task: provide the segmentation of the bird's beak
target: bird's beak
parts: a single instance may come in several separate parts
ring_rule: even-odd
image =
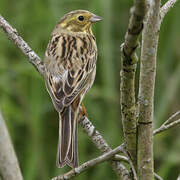
[[[103,18],[94,14],[93,14],[91,18],[90,19],[91,22],[93,23],[103,20]]]

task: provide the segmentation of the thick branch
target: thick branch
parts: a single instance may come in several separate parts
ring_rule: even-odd
[[[168,0],[161,8],[160,12],[161,22],[162,22],[165,16],[172,7],[173,9],[174,4],[179,0]]]
[[[94,159],[87,162],[86,162],[78,167],[74,169],[73,169],[65,174],[63,175],[58,176],[52,179],[53,180],[64,180],[69,179],[80,174],[81,173],[82,173],[88,169],[103,162],[112,158],[112,156],[113,156],[121,151],[122,151],[122,146],[123,145],[119,146],[113,150],[109,151],[109,152],[102,155]]]
[[[153,154],[153,128],[154,106],[154,89],[155,85],[156,65],[157,50],[159,34],[159,25],[160,21],[159,18],[160,6],[161,0],[155,0],[153,1],[148,1],[152,3],[151,4],[150,9],[145,22],[143,32],[142,38],[141,61],[140,77],[139,90],[139,108],[138,131],[138,178],[142,180],[152,180],[154,175]]]
[[[138,38],[142,31],[143,27],[143,22],[146,12],[146,7],[145,0],[135,0],[134,6],[131,9],[131,16],[129,22],[128,29],[125,36],[125,40],[123,48],[124,53],[126,57],[130,60],[131,57],[133,53],[136,49],[138,45]]]
[[[8,131],[3,118],[0,112],[0,179],[3,180],[23,180],[23,178],[18,164],[18,160],[17,160],[15,152],[9,136]]]
[[[0,15],[0,26],[8,37],[13,43],[17,45],[17,46],[23,53],[28,59],[30,63],[34,66],[41,75],[44,76],[45,68],[43,63],[39,57],[37,55],[29,46],[19,35],[16,29],[12,28],[10,24]]]
[[[136,68],[137,58],[135,54],[135,51],[138,46],[138,38],[142,31],[143,27],[143,20],[145,16],[146,11],[145,0],[135,0],[134,6],[131,10],[131,16],[129,22],[128,29],[125,36],[125,40],[123,44],[121,49],[122,53],[121,58],[122,63],[121,64],[121,81],[120,85],[121,97],[120,101],[121,103],[121,109],[123,128],[125,142],[126,148],[130,157],[132,160],[135,167],[136,169],[136,160],[137,156],[136,151],[137,153],[136,146],[137,146],[136,139],[137,130],[136,123],[137,125],[136,112],[135,90],[135,74]]]
[[[128,162],[129,160],[129,164],[131,168],[133,176],[132,177],[133,180],[138,180],[136,170],[133,163],[131,159],[129,157]],[[127,149],[123,147],[122,150],[123,153],[127,156],[128,156],[128,154],[126,150]]]

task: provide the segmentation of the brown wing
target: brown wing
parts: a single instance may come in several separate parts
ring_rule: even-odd
[[[94,73],[96,65],[97,51],[95,40],[92,35],[82,34],[78,33],[76,36],[72,35],[63,34],[61,35],[53,36],[48,46],[46,53],[45,62],[47,74],[46,85],[49,93],[53,101],[53,103],[57,111],[61,112],[65,106],[67,106],[72,103],[72,102],[82,91],[86,91],[92,85],[94,78]]]

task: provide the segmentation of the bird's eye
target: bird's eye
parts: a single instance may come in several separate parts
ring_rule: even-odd
[[[84,17],[83,16],[79,16],[78,19],[79,21],[83,21],[84,19]]]

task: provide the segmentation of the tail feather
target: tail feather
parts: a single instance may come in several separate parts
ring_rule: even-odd
[[[73,121],[72,122],[72,137],[70,147],[69,152],[67,156],[67,164],[72,167],[77,167],[78,165],[78,154],[77,139],[77,120]]]
[[[59,121],[59,139],[58,148],[57,161],[57,165],[58,167],[62,167],[67,164],[73,168],[78,166],[77,145],[77,127],[76,114],[72,108],[71,105],[67,107],[65,107],[63,112],[59,113],[60,118]]]

